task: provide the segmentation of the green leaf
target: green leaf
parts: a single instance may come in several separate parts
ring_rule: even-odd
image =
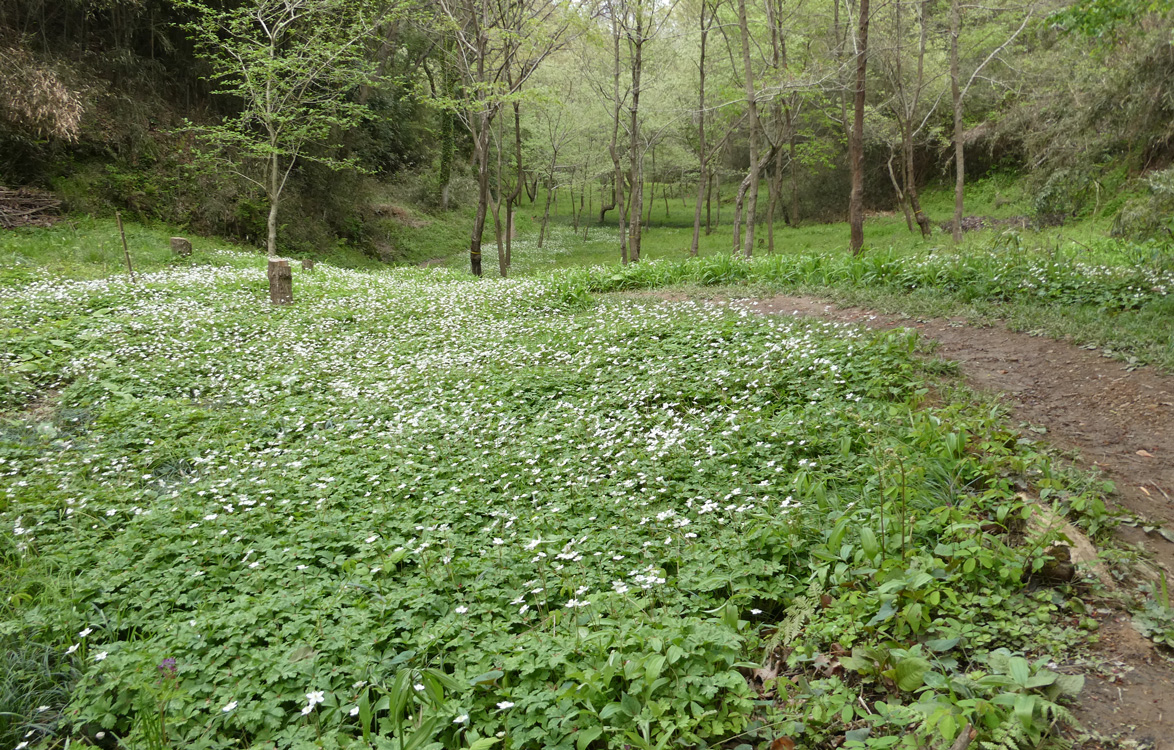
[[[931,650],[939,653],[948,651],[954,648],[960,641],[959,637],[936,639],[930,639],[925,642],[925,646]]]
[[[683,649],[676,645],[673,644],[668,647],[666,654],[669,665],[674,664],[687,654]]]
[[[360,724],[364,739],[369,745],[371,742],[371,730],[373,713],[369,698],[369,689],[364,689],[358,703]]]
[[[414,732],[403,746],[403,750],[416,750],[422,747],[432,739],[438,727],[444,719],[440,717],[434,717],[423,722],[418,729]]]
[[[938,724],[938,729],[942,735],[942,739],[947,743],[953,742],[957,731],[957,720],[953,714],[947,714],[941,718]]]
[[[1084,687],[1085,679],[1084,675],[1074,675],[1058,674],[1052,688],[1062,695],[1074,696],[1080,693]]]
[[[603,731],[602,727],[594,726],[579,731],[575,736],[577,750],[583,750],[595,740],[602,735]]]
[[[1059,676],[1054,672],[1044,669],[1031,676],[1025,685],[1029,689],[1044,687],[1053,684]]]
[[[665,665],[666,656],[657,654],[648,658],[645,663],[645,673],[644,677],[645,683],[650,685],[656,681]]]
[[[411,679],[411,670],[400,669],[390,691],[391,702],[389,709],[392,719],[397,720],[401,717],[411,697],[412,684]]]
[[[605,706],[599,713],[600,719],[605,721],[611,718],[623,710],[621,704],[617,702],[612,702]]]
[[[487,750],[499,742],[501,739],[494,737],[485,737],[477,740],[470,744],[469,750]]]
[[[639,714],[641,710],[641,704],[637,699],[628,693],[624,693],[621,698],[620,704],[623,711],[626,714],[633,717]]]
[[[1008,674],[1016,684],[1026,687],[1030,678],[1030,666],[1026,659],[1016,656],[1010,658],[1007,663],[1007,668]]]
[[[896,609],[891,599],[883,602],[881,607],[877,614],[866,624],[869,626],[873,626],[890,619],[896,614]]]
[[[913,691],[921,687],[924,682],[924,677],[930,668],[929,662],[923,658],[915,657],[909,657],[900,660],[897,664],[895,681],[900,689],[907,692]]]
[[[484,685],[493,683],[497,680],[504,676],[504,672],[500,670],[492,670],[476,676],[470,679],[470,685]]]
[[[868,558],[874,558],[880,551],[880,547],[878,543],[876,535],[870,527],[865,526],[860,529],[861,543],[863,550]]]
[[[1034,712],[1036,697],[1030,694],[1019,694],[1014,704],[1013,713],[1020,722],[1024,729],[1031,729],[1034,719]]]
[[[871,672],[875,667],[875,662],[870,659],[853,655],[851,656],[844,656],[839,658],[839,662],[844,669],[863,674]]]

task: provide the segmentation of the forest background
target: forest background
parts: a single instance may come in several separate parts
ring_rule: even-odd
[[[496,270],[504,274],[512,262],[512,214],[543,228],[551,214],[577,231],[602,224],[617,228],[615,258],[637,260],[648,222],[693,227],[693,253],[724,217],[735,235],[710,242],[746,253],[774,250],[776,225],[839,221],[869,212],[903,212],[909,231],[961,233],[965,180],[1014,182],[1030,211],[1014,221],[1039,226],[1092,216],[1104,218],[1115,236],[1170,239],[1174,189],[1174,22],[1169,3],[1125,0],[980,4],[949,0],[854,2],[842,0],[601,0],[597,3],[473,0],[202,3],[161,0],[3,0],[0,11],[0,184],[49,189],[73,212],[161,221],[295,255],[358,251],[380,261],[426,262],[443,245],[468,247],[475,273],[481,241],[497,251]],[[249,75],[282,82],[303,96],[283,111],[264,112]],[[927,215],[918,197],[933,184],[958,189],[955,210]],[[266,13],[291,20],[280,39],[255,39]],[[433,214],[427,242],[413,234],[415,209]],[[293,136],[261,137],[277,123],[310,122]],[[305,50],[339,55],[302,80],[316,63]],[[233,59],[231,42],[262,57]],[[233,32],[224,20],[242,13],[245,25]],[[853,230],[850,247],[859,251],[865,238]]]

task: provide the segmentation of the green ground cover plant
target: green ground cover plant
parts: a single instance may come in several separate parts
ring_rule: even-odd
[[[1137,364],[1154,364],[1168,370],[1174,369],[1174,327],[1167,324],[1174,307],[1174,267],[1168,252],[1155,246],[1106,241],[1098,248],[1072,252],[1008,250],[941,250],[923,255],[888,249],[854,257],[841,252],[786,253],[749,259],[724,254],[674,261],[644,262],[624,268],[600,265],[562,270],[557,277],[570,287],[599,292],[662,288],[685,284],[706,286],[755,285],[759,291],[786,290],[823,294],[852,302],[919,314],[950,315],[962,312],[989,319],[1008,318],[1020,328],[1075,338],[1078,343],[1104,348]]]
[[[592,290],[634,287],[679,267],[664,263],[489,282],[445,270],[349,271],[325,265],[295,275],[295,305],[270,308],[260,261],[242,254],[213,254],[208,265],[160,269],[139,278],[13,283],[0,290],[6,409],[0,440],[0,633],[29,661],[42,649],[65,689],[44,699],[4,693],[5,741],[57,746],[69,738],[139,747],[644,748],[765,745],[784,735],[807,747],[916,747],[950,741],[968,723],[1003,747],[1043,740],[1067,714],[1059,701],[1081,685],[1047,664],[1082,641],[1083,605],[1068,592],[1034,585],[1050,539],[1025,538],[1023,487],[1042,482],[1062,502],[1097,489],[1073,482],[1004,426],[998,411],[971,402],[934,398],[912,334],[763,316],[702,303],[593,297]],[[782,269],[715,257],[694,267],[728,283],[743,269]],[[1103,275],[1112,300],[1133,302],[1131,286]],[[1080,285],[1056,282],[1057,294],[1090,294]]]

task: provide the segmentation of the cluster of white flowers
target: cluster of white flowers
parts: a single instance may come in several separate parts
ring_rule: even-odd
[[[194,644],[255,606],[258,589],[280,591],[316,617],[326,608],[413,608],[419,590],[438,589],[455,615],[427,627],[472,630],[490,619],[502,634],[523,639],[539,619],[593,619],[597,612],[637,607],[643,598],[689,597],[675,585],[688,577],[689,557],[720,543],[737,549],[739,531],[769,513],[795,467],[817,469],[808,401],[841,409],[855,383],[843,364],[869,344],[855,328],[764,317],[717,304],[610,300],[583,316],[561,309],[550,280],[466,281],[446,272],[359,273],[321,267],[297,278],[296,306],[257,315],[260,300],[241,290],[258,279],[256,268],[199,268],[146,276],[135,287],[113,280],[0,291],[0,312],[19,313],[31,326],[64,318],[80,320],[79,345],[61,371],[64,406],[119,416],[84,426],[86,440],[47,442],[43,454],[0,463],[1,518],[14,537],[76,551],[78,585],[116,591],[130,603],[174,591],[211,605],[195,621],[188,605],[142,624],[145,635]],[[329,693],[344,713],[357,716],[359,696],[346,691],[345,683],[307,692],[299,713],[310,716]],[[145,559],[166,548],[168,565],[151,577],[129,569],[130,554]],[[83,653],[112,673],[124,656],[114,642]],[[239,694],[211,711],[259,706],[260,695]],[[277,612],[257,628],[298,627],[290,613]],[[286,663],[280,636],[256,660]],[[819,384],[810,393],[787,394],[791,380]],[[304,676],[284,683],[285,696],[305,691]],[[96,300],[110,297],[109,312],[90,316]],[[802,507],[790,497],[777,507],[794,512]],[[129,552],[107,558],[93,551],[114,548]],[[670,351],[656,348],[671,339],[680,344]]]
[[[307,705],[301,709],[301,714],[306,715],[310,714],[316,706],[323,703],[325,699],[325,695],[324,691],[310,691],[305,694]]]

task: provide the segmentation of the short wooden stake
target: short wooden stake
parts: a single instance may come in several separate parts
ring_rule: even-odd
[[[268,265],[268,275],[271,304],[289,304],[293,303],[292,286],[292,271],[288,261],[284,260],[269,260]]]
[[[170,240],[170,246],[173,253],[178,256],[183,257],[189,257],[192,252],[192,245],[190,241],[185,238],[179,237],[172,237]]]
[[[304,259],[301,261],[302,269],[308,271],[313,271],[316,261],[308,259]]]
[[[135,278],[129,253],[127,241],[121,217],[120,212],[116,210],[116,218],[124,251],[124,256],[130,279],[134,282]]]

